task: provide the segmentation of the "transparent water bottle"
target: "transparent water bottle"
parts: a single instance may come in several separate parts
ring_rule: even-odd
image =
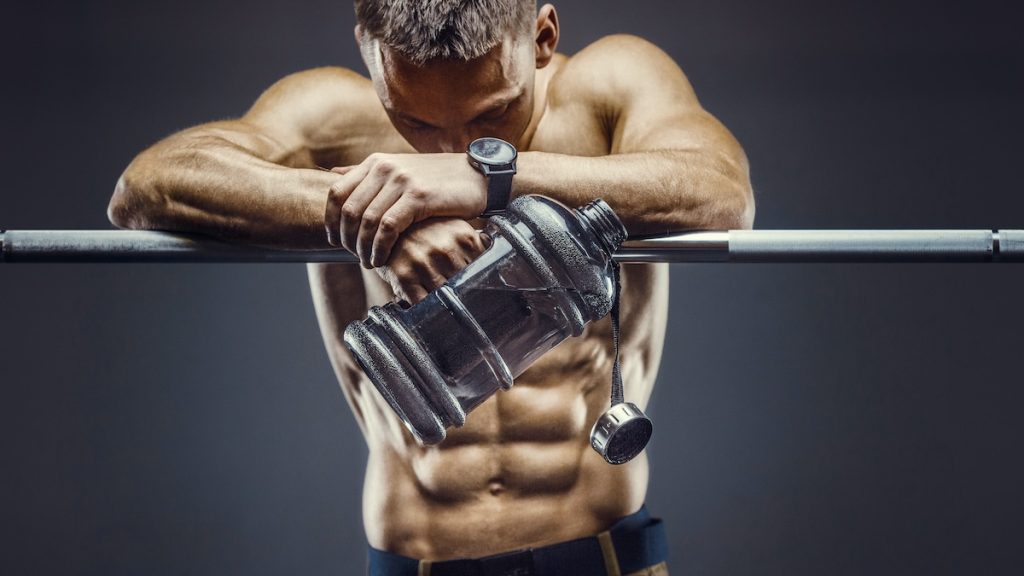
[[[515,378],[545,353],[570,336],[581,335],[585,325],[610,313],[617,295],[616,269],[611,255],[627,237],[625,227],[604,200],[596,200],[574,211],[544,196],[523,196],[512,202],[504,215],[492,216],[484,230],[492,242],[480,256],[421,301],[404,310],[395,303],[371,307],[366,320],[350,323],[345,332],[344,341],[383,397],[422,444],[441,443],[449,426],[462,426],[467,413],[501,389],[510,389]],[[609,433],[606,426],[598,433],[606,444]]]

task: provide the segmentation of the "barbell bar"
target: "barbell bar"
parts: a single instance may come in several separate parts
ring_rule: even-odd
[[[728,231],[689,231],[650,237],[628,239],[614,255],[615,260],[626,263],[647,262],[744,262],[748,263],[915,262],[1024,262],[1024,230],[732,230]],[[358,259],[346,250],[274,250],[224,242],[196,235],[151,231],[107,230],[0,230],[0,263],[151,263],[200,262],[245,263],[271,262],[288,263],[319,262],[354,263]]]

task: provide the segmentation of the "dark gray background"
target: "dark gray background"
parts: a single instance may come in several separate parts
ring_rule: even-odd
[[[656,422],[649,505],[668,521],[675,574],[848,574],[1019,573],[1022,512],[1020,329],[1024,268],[994,265],[676,265],[666,353],[650,410]],[[12,574],[357,574],[364,565],[359,493],[366,450],[327,363],[301,265],[10,265],[0,267],[0,571]],[[1018,187],[1024,95],[1024,46],[1011,2],[732,0],[659,2],[559,2],[567,53],[613,31],[639,33],[663,47],[688,73],[706,107],[732,129],[749,153],[757,196],[759,228],[1024,228],[1024,203]],[[16,2],[5,3],[2,28],[3,183],[0,187],[0,228],[106,228],[105,205],[117,176],[135,152],[176,129],[242,113],[263,88],[290,71],[321,65],[359,66],[351,38],[352,8],[345,0],[302,2]]]

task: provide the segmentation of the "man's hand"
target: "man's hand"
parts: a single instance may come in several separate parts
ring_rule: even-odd
[[[399,238],[386,265],[376,268],[376,272],[390,284],[397,298],[411,305],[423,299],[431,291],[441,285],[483,252],[486,246],[484,236],[465,221],[457,218],[433,218],[411,225]]]
[[[445,153],[441,154],[372,154],[359,165],[332,169],[344,176],[330,188],[325,215],[325,224],[330,245],[341,245],[358,256],[363,266],[368,268],[382,265],[387,262],[400,235],[413,224],[431,217],[448,216],[467,219],[477,217],[486,208],[486,179],[471,166],[464,154]]]

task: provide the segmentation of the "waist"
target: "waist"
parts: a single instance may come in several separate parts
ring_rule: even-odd
[[[508,550],[568,540],[598,533],[625,515],[640,508],[646,495],[647,463],[643,457],[623,466],[611,467],[587,446],[584,458],[564,458],[555,454],[537,466],[531,465],[534,458],[547,452],[526,444],[521,451],[513,444],[500,447],[460,447],[459,452],[479,452],[481,457],[461,458],[455,465],[439,454],[426,462],[371,457],[364,492],[364,525],[369,542],[376,547],[419,558],[442,559],[465,556],[482,556],[498,550]],[[503,544],[503,548],[495,548],[495,541]],[[507,459],[499,456],[509,450]]]
[[[638,511],[620,519],[607,530],[596,535],[557,543],[541,547],[523,549],[475,558],[464,558],[435,562],[403,556],[369,547],[369,576],[417,576],[428,572],[432,576],[480,576],[514,574],[518,576],[541,576],[561,574],[572,574],[579,576],[598,574],[630,573],[667,561],[667,542],[662,521],[650,515],[645,505]],[[501,542],[495,542],[494,549],[501,549]]]

